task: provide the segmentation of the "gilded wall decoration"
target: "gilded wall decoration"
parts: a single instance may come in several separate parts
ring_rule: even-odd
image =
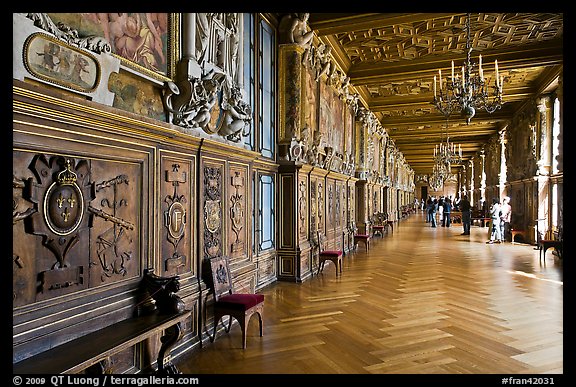
[[[100,81],[101,74],[99,64],[96,58],[91,54],[76,48],[43,33],[34,33],[27,38],[24,47],[24,64],[27,70],[33,75],[42,80],[75,90],[88,93],[96,89]]]
[[[163,258],[164,262],[164,270],[172,274],[185,267],[187,262],[187,258],[183,251],[179,248],[179,244],[187,239],[185,239],[189,221],[188,216],[189,201],[186,196],[188,192],[189,176],[189,165],[171,160],[165,160],[170,169],[164,169],[164,182],[168,185],[172,186],[172,192],[165,195],[163,200],[164,216],[164,223],[166,239],[172,246],[172,254],[167,258]]]
[[[204,246],[205,260],[210,258],[222,255],[222,174],[222,167],[218,166],[214,167],[208,166],[204,166]]]

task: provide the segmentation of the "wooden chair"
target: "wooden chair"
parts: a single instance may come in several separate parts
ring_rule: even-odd
[[[385,230],[387,231],[387,226],[386,215],[383,213],[377,213],[373,215],[372,220],[372,236],[374,236],[378,233],[382,238]]]
[[[317,231],[318,242],[319,254],[319,265],[317,274],[324,270],[323,269],[326,261],[330,261],[335,264],[336,270],[336,276],[338,276],[339,272],[342,273],[342,261],[343,251],[339,250],[325,250],[324,245],[325,241],[325,237],[321,231]]]
[[[358,234],[358,229],[354,221],[351,225],[353,232],[354,244],[354,248],[355,250],[357,246],[359,242],[365,243],[364,244],[367,252],[369,249],[371,236],[370,233]]]
[[[242,331],[242,348],[246,349],[246,336],[248,324],[250,319],[253,314],[257,314],[259,319],[260,336],[263,336],[263,323],[264,295],[247,293],[234,293],[231,275],[229,268],[229,261],[227,257],[218,257],[210,259],[211,276],[213,281],[214,303],[214,328],[211,342],[215,341],[217,328],[221,318],[225,316],[230,316],[228,327],[224,330],[229,333],[233,317],[238,321]]]

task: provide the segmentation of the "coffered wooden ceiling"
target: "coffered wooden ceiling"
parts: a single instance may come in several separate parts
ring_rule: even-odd
[[[477,64],[481,53],[485,77],[494,73],[494,60],[498,60],[499,71],[504,77],[504,106],[492,114],[478,111],[468,126],[459,113],[449,117],[448,122],[431,104],[433,97],[433,78],[441,68],[444,75],[450,73],[452,59],[458,70],[466,58],[466,35],[464,28],[467,13],[310,13],[309,24],[321,41],[332,46],[333,58],[348,75],[363,104],[376,114],[383,126],[416,174],[431,174],[433,149],[440,141],[442,133],[448,132],[451,141],[461,145],[465,161],[471,159],[493,135],[505,127],[517,110],[528,100],[552,85],[561,72],[563,61],[563,13],[471,13],[472,61]]]

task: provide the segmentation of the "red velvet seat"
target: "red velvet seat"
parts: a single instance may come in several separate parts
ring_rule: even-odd
[[[339,272],[342,273],[342,261],[343,251],[339,250],[324,250],[324,236],[319,230],[317,234],[318,235],[319,257],[319,261],[318,274],[323,271],[324,267],[326,261],[330,261],[335,264],[336,270],[336,276],[338,276]]]
[[[370,234],[366,233],[367,234],[361,234],[357,233],[358,231],[357,227],[355,223],[352,223],[353,236],[354,240],[354,248],[355,250],[359,242],[363,242],[365,245],[366,251],[370,250],[369,249],[370,242],[371,238]]]
[[[225,327],[225,331],[229,332],[232,322],[232,317],[238,321],[242,331],[242,348],[246,348],[246,334],[249,321],[253,314],[257,314],[259,319],[260,336],[263,336],[263,321],[264,295],[248,293],[234,293],[231,275],[229,268],[228,257],[218,257],[210,260],[210,267],[212,276],[214,296],[214,330],[210,341],[214,341],[216,337],[217,328],[221,318],[225,316],[230,316],[228,327]]]

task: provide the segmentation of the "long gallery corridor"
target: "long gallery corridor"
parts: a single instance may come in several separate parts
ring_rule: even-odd
[[[258,316],[253,316],[250,323],[246,350],[241,349],[241,330],[236,323],[228,334],[221,330],[214,343],[208,342],[178,360],[177,365],[184,374],[467,374],[563,374],[563,263],[549,249],[543,261],[539,263],[539,253],[531,244],[486,244],[487,229],[473,224],[470,236],[462,236],[462,225],[432,228],[424,220],[424,213],[419,211],[394,225],[394,231],[374,239],[367,254],[362,243],[355,253],[344,256],[342,276],[336,278],[334,264],[328,264],[322,273],[301,284],[277,282],[265,288],[264,337],[258,337]]]

